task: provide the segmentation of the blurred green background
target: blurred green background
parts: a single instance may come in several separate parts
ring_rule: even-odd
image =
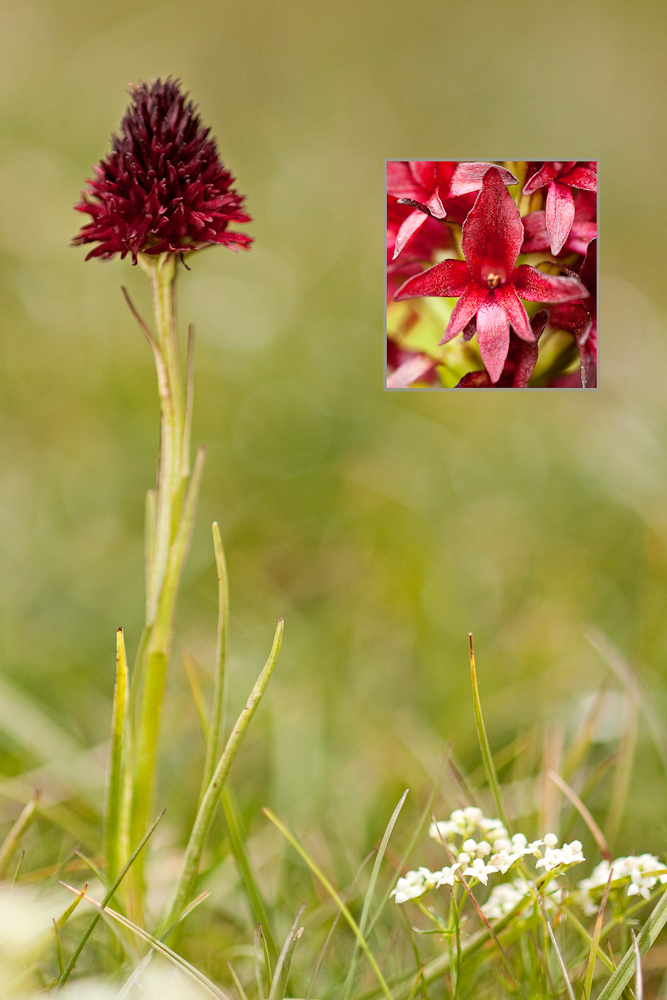
[[[597,626],[646,672],[659,706],[667,708],[667,330],[665,320],[665,7],[658,3],[406,3],[124,2],[5,0],[0,7],[0,582],[2,820],[15,816],[26,786],[16,777],[56,759],[38,780],[57,802],[57,780],[91,784],[90,802],[99,801],[113,682],[115,629],[121,624],[134,652],[143,615],[143,493],[155,482],[157,405],[151,354],[122,299],[123,283],[148,314],[145,277],[128,262],[84,262],[84,251],[67,246],[83,219],[71,210],[92,164],[104,156],[127,103],[126,84],[169,74],[181,77],[215,136],[253,215],[251,253],[206,250],[180,278],[179,315],[198,332],[194,439],[209,445],[200,514],[183,588],[175,650],[188,649],[207,684],[214,658],[216,587],[209,522],[218,519],[228,555],[233,613],[231,707],[238,708],[268,652],[277,617],[287,621],[278,671],[233,774],[234,787],[253,830],[267,826],[257,807],[268,803],[291,826],[341,838],[355,864],[379,835],[401,790],[410,785],[414,811],[424,802],[448,740],[466,771],[479,765],[469,687],[467,632],[473,631],[491,743],[500,749],[524,726],[574,727],[587,697],[610,674],[585,634]],[[602,267],[599,392],[518,393],[384,392],[383,387],[383,173],[385,158],[600,158]],[[175,656],[164,728],[161,802],[181,804],[169,813],[166,842],[182,835],[199,788],[202,751],[182,661]],[[632,823],[621,828],[617,849],[656,850],[665,841],[664,778],[642,734],[630,794]],[[36,841],[30,867],[48,862]]]

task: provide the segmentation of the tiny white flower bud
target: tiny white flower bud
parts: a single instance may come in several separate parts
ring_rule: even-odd
[[[460,865],[469,864],[471,859],[469,854],[465,852],[460,852],[457,859]]]
[[[477,844],[477,853],[480,857],[484,857],[490,854],[491,850],[491,847],[488,842],[483,840]]]
[[[482,810],[477,807],[468,807],[463,810],[465,817],[470,824],[477,825],[483,818]]]
[[[463,842],[462,847],[464,851],[469,853],[473,853],[477,851],[477,843],[474,839],[470,838]]]
[[[544,836],[544,843],[547,847],[554,848],[558,843],[558,838],[555,834],[549,833]]]

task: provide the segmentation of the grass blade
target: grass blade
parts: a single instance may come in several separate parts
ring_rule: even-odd
[[[434,801],[437,794],[445,767],[450,759],[451,745],[448,745],[446,754],[441,764],[439,773],[426,806],[414,831],[411,839],[398,867],[399,873],[403,871],[407,861],[411,854],[425,824],[432,811]],[[367,936],[371,933],[389,898],[393,886],[390,885],[386,890],[370,923]]]
[[[266,663],[255,684],[245,706],[236,721],[199,808],[185,853],[181,870],[169,908],[161,926],[166,927],[172,923],[177,915],[186,905],[196,878],[204,843],[212,817],[231,766],[253,716],[268,684],[277,660],[281,645],[284,623],[280,618],[275,633],[272,648]]]
[[[383,836],[374,864],[359,923],[360,934],[365,934],[367,920],[380,869],[390,837],[409,791],[407,788],[402,795],[390,819]],[[343,994],[343,1000],[348,1000],[358,962],[360,946],[357,940],[354,950]]]
[[[595,966],[597,958],[602,927],[611,884],[612,873],[610,872],[606,887],[596,919],[590,953],[585,976],[583,994],[583,1000],[589,1000],[591,992]]]
[[[470,663],[475,717],[478,739],[488,783],[493,795],[499,817],[507,829],[509,829],[502,804],[500,789],[487,736],[482,713],[475,663],[472,633],[469,633],[470,651]]]
[[[147,943],[156,951],[177,967],[191,979],[204,988],[209,994],[218,1000],[229,1000],[226,994],[215,985],[202,973],[158,939],[123,915],[87,895],[83,897],[97,909],[97,919],[103,915],[108,917],[117,922]],[[77,894],[76,889],[64,883],[60,883]]]
[[[0,849],[0,879],[4,878],[14,853],[24,832],[34,818],[39,801],[39,791],[34,791],[33,795],[22,811],[10,830]]]
[[[638,732],[638,712],[639,706],[635,691],[629,688],[625,695],[623,728],[619,742],[619,751],[615,770],[606,823],[607,838],[613,843],[618,834],[622,819],[632,776],[633,762]]]
[[[256,923],[261,924],[264,937],[272,964],[276,961],[278,954],[262,895],[253,874],[251,866],[245,848],[240,816],[231,788],[227,786],[222,788],[221,799],[230,839],[231,849],[239,869],[254,917]]]
[[[633,929],[631,929],[631,933],[633,945],[633,949],[635,958],[635,1000],[643,1000],[643,979],[641,965],[641,958],[636,935]]]
[[[307,854],[296,839],[271,810],[265,807],[263,811],[267,816],[282,833],[302,858],[332,898],[345,918],[356,937],[370,964],[377,978],[381,989],[387,1000],[393,1000],[386,982],[368,945],[350,911],[343,901],[338,893],[315,863]]]
[[[559,963],[569,998],[569,1000],[576,1000],[567,969],[561,952],[559,948],[552,928],[547,916],[545,907],[540,896],[538,897],[544,920]]]
[[[590,812],[580,798],[560,776],[553,771],[548,771],[547,775],[564,793],[570,800],[581,816],[594,839],[602,855],[606,860],[611,861],[612,856],[603,833]]]
[[[665,892],[647,919],[635,943],[627,950],[616,969],[599,995],[597,1000],[619,1000],[632,976],[632,972],[636,969],[637,953],[641,957],[645,956],[667,921],[667,892]]]
[[[302,927],[297,930],[298,924],[306,904],[304,902],[299,910],[281,951],[272,980],[268,1000],[284,1000],[288,982],[293,952],[297,942],[302,935],[304,928]]]
[[[137,846],[119,874],[110,887],[100,905],[103,909],[110,900],[137,857],[152,835],[167,810],[164,810],[153,823]],[[99,919],[100,913],[98,912],[91,921],[75,950],[64,972],[59,979],[58,985],[62,988],[69,978],[84,947]],[[79,890],[73,890],[77,895]],[[65,886],[70,890],[70,886]]]
[[[638,675],[635,669],[625,658],[604,633],[596,629],[586,636],[588,641],[605,661],[622,684],[634,693],[644,714],[664,771],[667,776],[667,727],[655,706],[654,699],[649,690]]]
[[[56,948],[56,952],[60,976],[64,975],[65,968],[64,959],[57,920],[53,919],[53,924]]]
[[[214,684],[213,704],[208,735],[202,787],[200,801],[202,800],[213,776],[215,764],[218,759],[224,721],[225,681],[226,676],[228,624],[229,618],[229,589],[226,562],[218,523],[213,521],[212,530],[218,585],[218,619],[216,661]]]
[[[111,741],[108,770],[105,833],[106,847],[107,877],[112,883],[120,870],[121,858],[127,856],[128,816],[125,807],[125,770],[128,759],[126,743],[126,726],[128,699],[128,667],[123,633],[122,629],[118,629],[116,640],[116,677],[113,702]]]
[[[227,964],[233,979],[234,983],[239,994],[240,1000],[248,1000],[248,999],[242,984],[229,960]]]

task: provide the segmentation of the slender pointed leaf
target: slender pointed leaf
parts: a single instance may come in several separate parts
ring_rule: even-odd
[[[296,839],[271,810],[265,807],[263,811],[267,816],[282,833],[302,858],[332,898],[342,913],[360,944],[375,974],[381,989],[387,1000],[393,1000],[386,982],[368,945],[350,911],[329,881],[312,859],[308,855]]]
[[[38,791],[34,791],[30,800],[26,805],[13,825],[0,848],[0,879],[4,878],[12,858],[21,838],[35,816],[40,797]]]
[[[472,635],[470,632],[469,636],[470,648],[470,663],[475,717],[478,739],[488,783],[493,795],[499,817],[508,830],[508,827],[503,807],[499,784],[487,736],[482,713],[476,670]]]
[[[191,893],[197,874],[202,851],[211,820],[229,771],[253,716],[268,684],[277,660],[281,645],[284,623],[280,618],[275,634],[271,651],[265,665],[256,682],[244,708],[236,721],[199,808],[185,853],[179,877],[166,915],[161,926],[166,927],[172,923],[176,914],[184,908]]]
[[[128,832],[123,820],[124,807],[125,769],[128,763],[125,743],[128,697],[128,667],[123,633],[122,629],[118,629],[116,651],[116,677],[113,704],[111,740],[108,769],[105,834],[106,847],[107,875],[110,881],[114,880],[120,868],[122,858],[126,853],[126,846],[123,842]]]

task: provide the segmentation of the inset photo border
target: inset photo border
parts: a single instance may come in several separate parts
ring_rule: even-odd
[[[386,160],[386,341],[385,388],[395,390],[468,388],[589,389],[598,387],[597,302],[598,242],[598,161],[478,161]]]

